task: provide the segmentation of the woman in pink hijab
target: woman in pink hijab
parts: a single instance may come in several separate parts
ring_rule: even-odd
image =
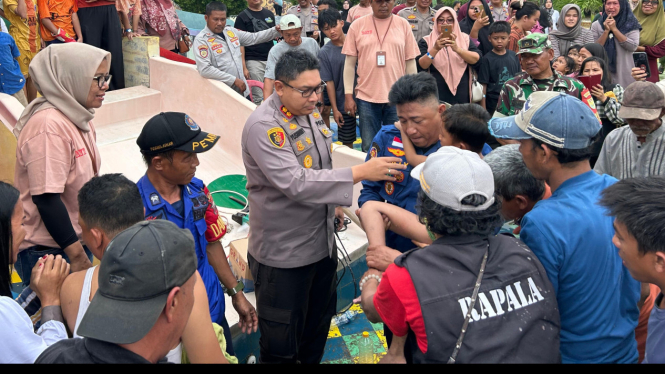
[[[470,39],[468,35],[461,31],[457,20],[455,11],[449,7],[442,7],[435,15],[435,24],[431,33],[418,43],[421,54],[417,61],[419,70],[427,71],[435,77],[439,93],[439,99],[450,104],[470,103],[471,81],[470,70],[478,67],[481,56],[481,52]],[[452,32],[449,39],[440,33],[442,26],[452,26]]]

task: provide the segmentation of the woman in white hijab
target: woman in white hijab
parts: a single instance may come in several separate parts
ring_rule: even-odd
[[[30,282],[31,271],[38,259],[47,254],[60,255],[71,263],[72,272],[83,270],[91,266],[91,254],[80,243],[81,230],[78,220],[78,208],[77,195],[80,188],[98,172],[101,162],[96,142],[96,134],[92,121],[96,108],[101,107],[105,93],[109,89],[111,53],[83,43],[68,43],[49,46],[36,55],[30,65],[30,74],[41,96],[26,107],[13,131],[18,138],[15,171],[15,186],[20,190],[20,198],[24,208],[26,237],[20,248],[15,268],[26,285]]]

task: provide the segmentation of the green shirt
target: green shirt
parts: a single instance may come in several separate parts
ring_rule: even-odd
[[[559,73],[555,71],[552,77],[542,80],[534,80],[528,73],[524,72],[518,74],[513,78],[505,82],[500,94],[496,112],[504,116],[511,116],[519,113],[522,109],[526,101],[531,94],[536,91],[550,91],[565,92],[570,95],[575,96],[586,104],[597,114],[594,101],[586,87],[579,81],[575,79],[563,76]]]

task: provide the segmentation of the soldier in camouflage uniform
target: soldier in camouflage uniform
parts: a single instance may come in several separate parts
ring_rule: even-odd
[[[494,117],[512,116],[520,112],[529,96],[535,91],[552,91],[563,92],[576,97],[589,106],[597,116],[594,100],[584,85],[576,79],[563,76],[551,68],[550,62],[553,58],[553,52],[551,43],[545,34],[533,33],[518,41],[519,51],[517,53],[521,55],[521,65],[524,71],[520,73],[505,83],[501,91]]]

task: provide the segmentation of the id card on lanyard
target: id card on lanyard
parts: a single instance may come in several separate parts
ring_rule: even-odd
[[[382,39],[379,36],[378,29],[375,22],[374,16],[372,14],[372,20],[375,28],[377,39],[379,42],[380,50],[376,52],[376,59],[377,67],[386,67],[386,53],[387,52],[383,51],[382,45],[390,29],[393,20],[393,16],[391,13],[390,17],[390,21]]]

